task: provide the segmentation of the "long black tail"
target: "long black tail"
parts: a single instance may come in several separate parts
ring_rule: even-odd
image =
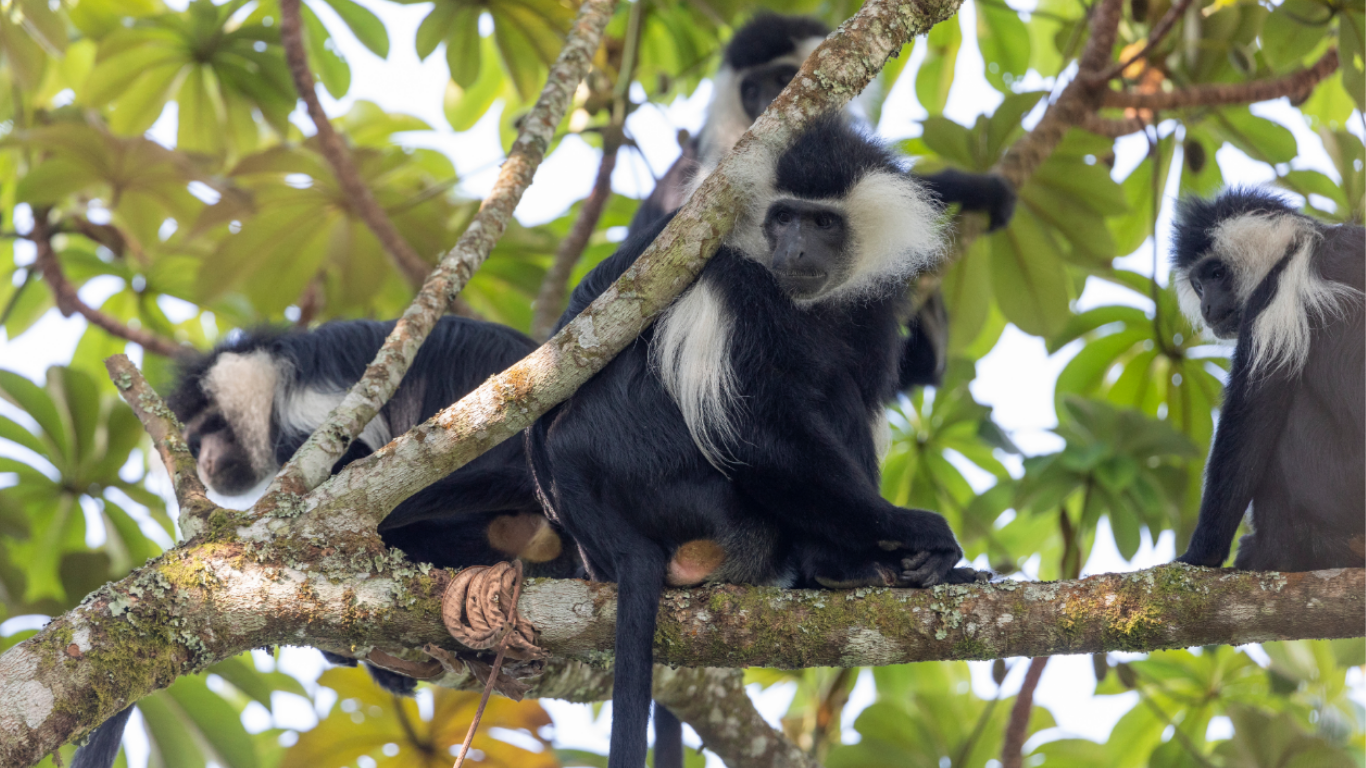
[[[653,768],[683,768],[684,762],[682,735],[682,722],[669,710],[657,701],[654,706],[654,719],[655,739]]]
[[[110,768],[114,763],[120,748],[123,734],[128,720],[133,709],[130,705],[97,727],[90,735],[86,743],[76,750],[70,768]]]
[[[618,599],[617,604],[615,678],[613,692],[613,723],[608,768],[642,768],[646,762],[652,693],[653,640],[666,563],[664,553],[652,542],[644,541],[617,562]]]

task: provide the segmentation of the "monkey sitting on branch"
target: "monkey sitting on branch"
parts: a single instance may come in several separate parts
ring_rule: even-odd
[[[1221,339],[1237,339],[1223,405],[1208,464],[1197,528],[1179,562],[1218,567],[1228,558],[1233,537],[1250,503],[1253,532],[1241,539],[1234,567],[1251,570],[1301,571],[1366,565],[1366,339],[1363,329],[1363,292],[1366,288],[1366,228],[1354,225],[1328,226],[1296,211],[1280,198],[1260,189],[1229,190],[1213,201],[1191,199],[1179,206],[1173,241],[1173,280],[1185,315]]]

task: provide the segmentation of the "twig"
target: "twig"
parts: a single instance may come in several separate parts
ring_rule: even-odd
[[[1021,768],[1023,755],[1022,751],[1032,710],[1034,694],[1049,657],[1043,656],[1031,659],[1023,682],[1012,708],[1005,735],[1001,758],[1002,768]]]
[[[324,427],[315,431],[278,476],[257,508],[269,509],[283,501],[281,494],[307,492],[328,477],[331,467],[394,392],[432,328],[498,241],[542,159],[577,86],[587,72],[606,24],[611,17],[616,0],[585,0],[537,102],[523,120],[521,130],[499,173],[498,180],[454,248],[445,254],[395,327],[367,371],[328,418]]]
[[[543,279],[535,304],[535,314],[532,324],[532,336],[538,340],[545,341],[564,308],[568,285],[574,268],[580,259],[612,193],[611,180],[622,138],[621,130],[613,125],[603,133],[603,152],[594,185],[589,195],[584,201],[570,231],[557,247],[552,264]]]
[[[401,235],[362,179],[342,138],[333,127],[321,105],[306,54],[302,35],[301,0],[280,0],[280,37],[295,86],[315,127],[322,153],[330,165],[349,203],[374,234],[413,287],[421,286],[430,270],[430,265],[424,261]]]
[[[516,630],[518,605],[523,588],[523,562],[518,559],[513,561],[515,572],[512,601],[502,639],[481,695],[480,701],[454,764],[454,768],[461,768],[465,762],[466,756],[476,733],[494,686],[500,673],[510,641]]]
[[[1123,61],[1113,65],[1096,76],[1100,79],[1107,81],[1122,73],[1135,62],[1146,57],[1166,36],[1174,26],[1176,22],[1185,12],[1192,0],[1178,0],[1150,31],[1148,38],[1143,47],[1137,52]]]
[[[118,353],[105,361],[107,370],[120,395],[130,407],[148,433],[171,478],[175,496],[180,507],[180,521],[187,538],[192,538],[194,533],[188,524],[190,520],[204,521],[217,506],[208,499],[205,488],[198,476],[196,462],[183,438],[181,425],[160,397],[151,387],[126,355]]]
[[[1141,93],[1105,91],[1101,106],[1137,109],[1163,110],[1199,106],[1214,106],[1257,102],[1288,96],[1294,99],[1305,96],[1321,81],[1337,70],[1339,63],[1338,50],[1329,49],[1313,66],[1280,78],[1243,83],[1195,85],[1167,92]]]
[[[1104,118],[1093,112],[1088,112],[1078,126],[1088,131],[1104,137],[1113,139],[1144,131],[1149,123],[1141,117],[1111,118]]]
[[[119,338],[138,344],[148,351],[161,356],[175,358],[185,353],[187,349],[174,341],[146,330],[132,327],[88,305],[80,298],[76,289],[66,278],[51,243],[52,232],[47,209],[34,209],[33,226],[29,238],[37,250],[36,265],[53,294],[57,307],[66,318],[78,313],[92,324]]]

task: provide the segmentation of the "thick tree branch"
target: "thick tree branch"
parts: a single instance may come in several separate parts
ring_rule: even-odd
[[[366,372],[342,402],[281,471],[257,509],[269,510],[293,504],[287,496],[308,492],[329,475],[331,467],[394,392],[429,333],[497,243],[546,152],[579,82],[584,78],[616,0],[585,0],[538,100],[522,121],[522,126],[494,186],[454,248],[442,257]]]
[[[1236,644],[1288,639],[1360,636],[1366,623],[1366,569],[1348,569],[1300,574],[1248,573],[1174,566],[1053,583],[1015,582],[918,590],[801,591],[733,586],[668,592],[661,607],[655,657],[662,663],[689,666],[861,666],[936,660],[1153,650],[1219,643]],[[7,705],[0,709],[0,765],[30,765],[143,695],[230,656],[260,645],[291,644],[399,652],[431,643],[451,645],[439,618],[448,572],[416,566],[382,546],[372,532],[319,549],[291,542],[262,548],[246,544],[230,533],[247,519],[219,509],[210,524],[223,536],[174,551],[93,594],[83,604],[0,656],[0,690],[6,691]],[[531,580],[518,607],[540,629],[540,645],[561,659],[600,661],[613,646],[615,587],[570,580]],[[601,696],[608,690],[586,676],[584,684]]]
[[[80,298],[76,289],[65,277],[51,241],[53,233],[47,217],[48,210],[34,210],[33,228],[28,237],[37,249],[36,265],[53,294],[57,307],[66,318],[78,313],[92,324],[114,336],[140,345],[147,351],[161,356],[174,358],[188,351],[185,347],[172,340],[146,330],[132,327],[88,305]]]
[[[126,355],[118,354],[106,359],[106,367],[121,397],[126,401],[148,433],[171,478],[174,492],[180,508],[180,525],[188,539],[200,533],[198,527],[217,506],[208,499],[205,488],[198,475],[196,462],[182,436],[182,426],[160,397],[150,386]]]
[[[1148,110],[1166,110],[1202,106],[1214,106],[1251,103],[1288,96],[1295,100],[1306,97],[1318,83],[1337,70],[1340,58],[1336,49],[1330,49],[1312,66],[1280,78],[1242,83],[1197,85],[1166,92],[1144,93],[1105,91],[1101,106]]]
[[[701,738],[705,747],[718,755],[728,768],[820,768],[815,760],[765,721],[745,691],[742,674],[739,670],[714,668],[680,669],[657,667],[655,673],[653,694],[656,701],[664,704],[681,720],[691,725]]]
[[[552,264],[543,279],[534,307],[531,335],[538,340],[545,341],[565,307],[569,281],[575,266],[580,259],[612,193],[611,178],[623,138],[620,127],[612,125],[603,133],[603,153],[592,190],[583,202],[578,215],[569,233],[557,247]]]
[[[370,528],[403,500],[516,433],[573,392],[635,338],[695,278],[732,226],[750,191],[737,186],[750,176],[741,169],[773,160],[812,118],[841,108],[876,76],[883,64],[911,38],[956,12],[959,0],[871,0],[814,51],[785,91],[777,98],[635,264],[591,306],[538,350],[417,428],[323,483],[301,503],[310,511],[299,532],[325,538],[336,532]],[[268,535],[269,527],[261,526],[258,535]]]
[[[316,129],[316,135],[323,154],[331,167],[349,203],[371,231],[408,280],[414,287],[422,286],[431,268],[402,236],[362,179],[343,138],[333,127],[321,105],[306,54],[302,33],[301,0],[280,0],[280,38],[295,86]]]

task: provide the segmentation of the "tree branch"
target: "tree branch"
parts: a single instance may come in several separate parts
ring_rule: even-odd
[[[195,536],[208,515],[217,507],[207,496],[205,488],[198,475],[196,462],[182,436],[182,426],[158,394],[153,390],[127,356],[119,353],[106,359],[106,367],[120,395],[134,412],[148,433],[171,478],[174,493],[180,508],[180,525],[187,538]]]
[[[1111,118],[1102,117],[1093,112],[1089,112],[1083,118],[1079,125],[1083,129],[1095,134],[1112,139],[1135,133],[1143,132],[1150,123],[1141,117]]]
[[[656,701],[663,704],[681,720],[688,723],[700,736],[705,747],[718,755],[728,768],[820,768],[815,760],[765,721],[745,691],[742,674],[739,670],[714,668],[678,669],[656,667],[653,693]]]
[[[574,268],[580,259],[612,193],[611,178],[622,141],[621,129],[613,124],[603,134],[603,152],[594,185],[589,195],[583,202],[578,215],[569,233],[557,247],[552,264],[543,279],[534,307],[535,312],[532,324],[532,336],[539,340],[545,340],[565,307],[568,285]]]
[[[1319,82],[1338,70],[1339,58],[1337,49],[1330,49],[1313,66],[1280,78],[1242,83],[1196,85],[1167,92],[1143,93],[1105,91],[1101,106],[1135,109],[1165,110],[1201,106],[1214,106],[1250,103],[1288,96],[1295,100],[1307,96]]]
[[[1313,637],[1359,637],[1366,622],[1366,569],[1347,569],[1298,574],[1236,572],[1171,565],[1144,571],[1051,583],[1014,582],[917,590],[804,591],[731,586],[669,591],[661,607],[655,655],[661,663],[688,666],[862,666],[937,660],[1154,650],[1219,643],[1235,644]],[[7,705],[0,710],[0,764],[26,766],[155,689],[254,646],[281,644],[393,650],[452,643],[439,618],[448,572],[410,563],[367,532],[320,548],[292,542],[258,548],[232,534],[249,519],[218,509],[212,522],[220,537],[167,553],[119,582],[104,586],[78,607],[0,656],[0,690],[7,691]],[[560,659],[598,661],[613,648],[615,587],[572,580],[530,580],[518,608],[537,625],[542,647]],[[596,696],[609,694],[602,684],[583,678]],[[690,719],[687,701],[665,700]]]
[[[327,478],[333,465],[394,392],[429,333],[498,241],[545,154],[578,84],[586,74],[606,24],[611,17],[616,0],[585,0],[538,100],[522,121],[520,132],[500,170],[499,177],[474,218],[453,249],[444,255],[396,326],[365,373],[319,430],[315,431],[277,477],[256,509],[267,510],[292,503],[285,496],[307,492]]]
[[[51,242],[52,232],[47,209],[34,210],[32,230],[28,237],[37,249],[36,265],[53,294],[57,307],[66,318],[78,313],[92,324],[114,336],[141,345],[145,351],[166,357],[175,358],[187,352],[187,348],[172,340],[146,330],[132,327],[90,306],[81,300],[76,289],[65,277]]]
[[[431,268],[400,234],[361,177],[344,140],[333,127],[321,105],[306,54],[302,33],[301,0],[280,0],[280,37],[294,84],[316,129],[316,133],[322,152],[332,169],[349,203],[373,233],[413,287],[422,286]]]

